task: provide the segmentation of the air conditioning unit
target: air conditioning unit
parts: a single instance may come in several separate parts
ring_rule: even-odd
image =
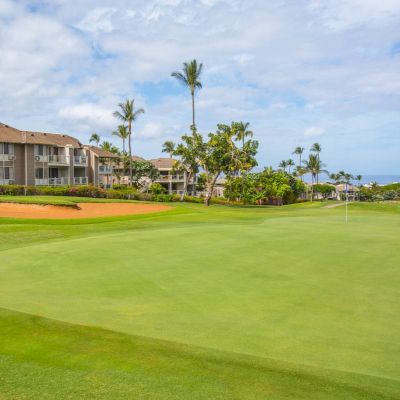
[[[37,155],[36,157],[35,155],[35,161],[40,161],[41,157]]]
[[[15,155],[8,155],[8,161],[14,161],[15,159]]]
[[[82,159],[82,163],[86,163],[87,162],[87,158],[88,157],[84,156],[80,159]]]

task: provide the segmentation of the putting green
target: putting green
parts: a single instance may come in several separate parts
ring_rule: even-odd
[[[139,216],[129,220],[116,219],[101,223],[11,223],[6,221],[0,225],[1,251],[0,276],[0,307],[75,324],[99,327],[122,333],[189,345],[275,360],[286,363],[377,377],[390,380],[400,393],[400,322],[398,316],[400,309],[400,252],[398,245],[400,230],[400,212],[397,204],[384,206],[354,205],[350,206],[350,223],[344,224],[343,208],[323,209],[318,203],[266,209],[214,207],[208,209],[195,205],[183,205],[161,216]]]

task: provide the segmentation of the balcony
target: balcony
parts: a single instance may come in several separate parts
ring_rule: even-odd
[[[15,184],[15,180],[13,179],[0,179],[0,185],[10,185]]]
[[[88,184],[88,177],[74,177],[73,180],[73,184],[76,185],[84,185]]]
[[[48,158],[48,162],[49,164],[64,165],[69,165],[70,163],[70,158],[69,156],[61,155],[50,155],[46,158]]]
[[[87,166],[88,164],[88,157],[86,156],[75,156],[73,157],[74,163],[74,165],[81,166]]]
[[[11,154],[0,154],[0,161],[14,161],[16,159],[15,155]]]
[[[53,186],[57,186],[68,185],[69,183],[69,179],[65,177],[61,177],[63,178],[48,178],[50,179],[42,178],[40,179],[36,178],[35,181],[35,185],[38,186],[48,186],[46,185]]]
[[[156,181],[161,182],[183,182],[185,177],[184,176],[184,175],[177,174],[175,175],[160,175],[156,180]]]
[[[113,167],[108,165],[100,165],[98,170],[99,174],[112,174],[113,172]]]

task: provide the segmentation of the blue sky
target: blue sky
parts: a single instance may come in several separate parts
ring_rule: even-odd
[[[208,133],[218,124],[238,120],[249,121],[260,144],[259,164],[276,166],[280,160],[289,158],[295,146],[301,145],[308,149],[317,140],[324,150],[321,156],[330,171],[344,169],[355,174],[400,174],[400,0],[150,0],[22,1],[0,0],[0,120],[21,129],[68,133],[87,142],[92,132],[97,132],[106,140],[118,141],[110,135],[119,123],[111,115],[117,104],[128,97],[147,110],[134,128],[134,152],[148,158],[160,156],[161,143],[168,139],[176,140],[187,131],[191,120],[190,94],[170,77],[171,72],[180,69],[183,61],[195,58],[204,63],[203,88],[196,97],[198,130]]]

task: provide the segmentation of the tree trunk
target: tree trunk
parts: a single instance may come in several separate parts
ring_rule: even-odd
[[[209,178],[207,181],[207,190],[206,195],[204,201],[205,206],[209,206],[210,204],[213,191],[216,181],[218,178],[220,174],[220,172],[219,172],[210,180]]]
[[[129,149],[129,186],[132,187],[132,158],[131,141],[131,122],[130,120],[128,124],[129,138],[129,143],[128,141]]]
[[[190,181],[192,174],[193,173],[190,173],[186,175],[186,179],[185,181],[183,193],[182,192],[181,199],[179,200],[184,201],[184,196],[185,196],[187,192],[188,182]]]
[[[192,97],[192,129],[196,128],[195,127],[195,103],[194,96],[194,92],[193,89],[191,93]]]

